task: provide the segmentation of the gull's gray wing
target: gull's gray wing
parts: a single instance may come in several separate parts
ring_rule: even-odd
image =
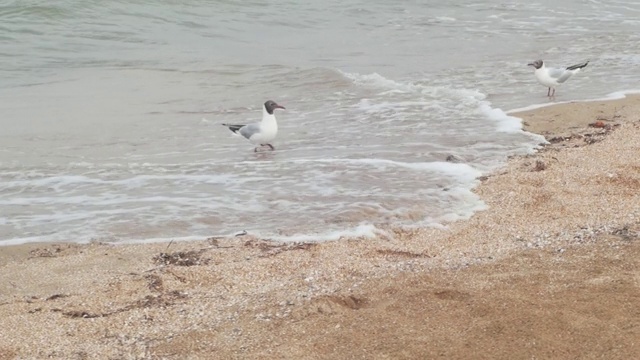
[[[563,83],[573,75],[573,71],[565,69],[555,68],[548,68],[548,73],[550,77],[555,79],[559,83]]]
[[[255,134],[260,132],[260,124],[258,123],[254,123],[244,126],[239,129],[239,133],[244,137],[248,139],[249,139]]]

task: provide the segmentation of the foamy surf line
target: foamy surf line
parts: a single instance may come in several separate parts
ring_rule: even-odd
[[[190,236],[186,237],[172,238],[137,239],[121,241],[113,244],[141,244],[169,242],[191,241],[204,240],[212,238],[226,238],[230,239],[235,237],[248,235],[265,240],[281,242],[315,242],[334,241],[346,238],[374,238],[381,235],[388,235],[387,232],[371,224],[360,224],[358,226],[341,230],[328,231],[323,233],[295,234],[287,236],[269,236],[258,233],[253,233],[249,231],[243,231],[233,234],[203,237]]]
[[[232,239],[237,237],[246,235],[251,236],[265,240],[281,242],[315,242],[334,241],[346,238],[374,238],[381,235],[389,236],[388,232],[371,224],[360,224],[360,225],[342,230],[334,230],[321,233],[297,234],[286,236],[273,236],[263,235],[244,230],[231,234],[227,234],[204,236],[190,236],[159,238],[133,239],[124,239],[116,241],[103,241],[96,239],[81,241],[65,241],[61,240],[51,241],[47,241],[41,237],[34,237],[20,238],[0,241],[0,246],[12,246],[28,244],[51,244],[64,243],[87,244],[94,242],[113,245],[123,245],[179,242],[204,241],[212,238],[221,239],[221,238]]]
[[[511,154],[524,152],[533,153],[542,144],[546,143],[544,136],[524,131],[522,120],[497,107],[487,100],[487,95],[474,88],[460,88],[438,85],[432,85],[427,81],[402,80],[390,79],[377,73],[363,74],[346,72],[338,69],[339,73],[358,87],[377,90],[379,98],[375,99],[364,98],[359,101],[356,107],[368,114],[382,113],[387,116],[386,111],[394,111],[401,110],[405,107],[421,108],[423,113],[432,113],[436,109],[442,109],[446,112],[455,109],[460,112],[456,117],[469,117],[482,120],[474,122],[477,129],[479,121],[484,129],[486,123],[497,133],[510,134],[522,134],[529,138],[519,143],[520,149],[511,149]],[[389,96],[401,94],[401,98],[391,102],[386,100]],[[493,166],[480,166],[483,171],[491,171],[497,167]],[[498,166],[506,164],[506,158]],[[393,119],[401,121],[402,117],[397,117]],[[473,123],[468,128],[473,130]]]
[[[293,232],[289,235],[279,235],[269,232],[263,232],[246,229],[224,234],[210,234],[164,237],[136,238],[130,238],[114,236],[102,236],[95,232],[91,234],[82,234],[66,231],[61,233],[1,240],[0,246],[7,246],[40,243],[44,244],[67,243],[86,244],[94,242],[113,245],[126,244],[141,244],[194,241],[204,241],[211,238],[225,238],[230,239],[242,235],[247,235],[266,240],[281,242],[314,242],[335,241],[343,239],[363,238],[370,239],[380,236],[393,237],[388,229],[438,228],[446,229],[449,223],[468,219],[478,211],[487,209],[487,205],[476,196],[468,186],[451,188],[448,192],[455,196],[467,197],[466,206],[455,213],[446,213],[437,217],[427,217],[409,224],[398,222],[382,222],[377,225],[367,222],[341,229],[333,229],[325,231],[313,231],[298,233]]]
[[[551,106],[563,104],[585,102],[610,101],[626,98],[627,95],[636,95],[640,94],[640,90],[623,90],[610,93],[601,98],[586,99],[576,100],[563,101],[559,102],[554,102],[539,104],[535,104],[520,108],[513,109],[506,111],[506,114],[514,114],[516,113],[534,110]]]

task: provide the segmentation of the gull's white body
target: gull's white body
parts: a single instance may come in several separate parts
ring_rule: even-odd
[[[535,75],[537,80],[544,86],[554,88],[563,83],[576,73],[580,71],[579,68],[575,70],[571,70],[556,68],[548,68],[543,64],[541,68],[535,70]]]
[[[549,88],[547,95],[553,97],[555,94],[556,87],[565,82],[575,74],[588,65],[589,61],[585,62],[585,63],[573,65],[566,68],[553,68],[547,67],[542,60],[537,60],[527,65],[536,67],[535,68],[534,74],[539,83]]]
[[[245,125],[239,124],[221,124],[227,127],[235,134],[241,135],[252,143],[259,146],[253,150],[257,152],[258,148],[263,146],[267,146],[272,150],[276,149],[269,143],[276,138],[278,131],[278,126],[276,118],[274,114],[275,109],[285,109],[283,106],[279,105],[273,101],[269,100],[263,104],[262,121]]]
[[[238,132],[252,143],[258,145],[270,143],[271,141],[275,139],[278,131],[278,126],[276,118],[274,114],[269,114],[263,105],[263,114],[261,122],[249,124],[241,128]]]

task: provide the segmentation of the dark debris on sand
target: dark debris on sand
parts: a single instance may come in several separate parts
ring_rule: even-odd
[[[162,265],[190,266],[205,265],[209,263],[210,259],[202,259],[202,250],[194,250],[190,251],[180,251],[171,253],[167,253],[163,252],[153,257],[155,264]]]

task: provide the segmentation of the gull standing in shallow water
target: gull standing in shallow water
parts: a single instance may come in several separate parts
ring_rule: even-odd
[[[535,75],[538,81],[543,85],[548,87],[548,92],[547,96],[552,97],[555,95],[555,87],[563,83],[576,73],[588,65],[589,61],[583,63],[570,66],[566,68],[547,68],[542,60],[537,60],[527,65],[535,67]]]
[[[228,127],[233,133],[238,134],[249,140],[252,143],[260,146],[255,148],[253,152],[257,152],[260,147],[267,146],[273,151],[275,147],[269,143],[276,138],[278,127],[274,113],[274,109],[286,109],[270,99],[263,104],[263,114],[262,121],[245,125],[229,124],[221,124],[224,126]]]

